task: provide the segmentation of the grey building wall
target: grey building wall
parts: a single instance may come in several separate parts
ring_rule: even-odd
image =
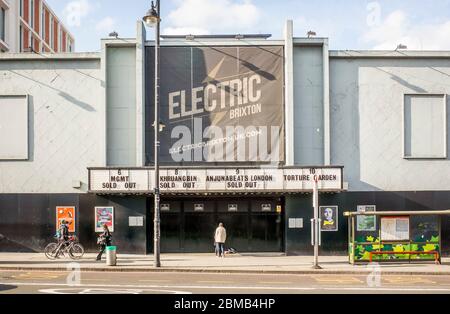
[[[100,57],[96,54],[68,54],[64,56],[15,55],[4,54],[0,56],[0,95],[28,95],[29,101],[28,119],[29,119],[28,131],[29,159],[21,161],[0,160],[0,193],[81,193],[87,191],[88,175],[86,167],[104,165],[100,142],[104,141],[104,133],[101,128],[103,105],[103,84],[100,73]],[[74,188],[76,182],[81,182],[81,188]]]
[[[136,140],[137,126],[136,97],[136,47],[107,47],[106,52],[107,101],[107,162],[108,166],[136,166],[136,158],[137,144]]]
[[[450,190],[450,181],[448,177],[450,170],[450,161],[448,157],[439,159],[404,159],[404,112],[403,108],[404,94],[450,94],[450,58],[398,57],[394,58],[376,57],[374,53],[370,53],[372,58],[353,57],[345,58],[335,56],[330,59],[331,129],[331,152],[332,164],[345,166],[344,174],[350,191],[439,191]],[[443,131],[449,131],[448,117]]]
[[[303,166],[320,165],[324,165],[324,103],[323,90],[324,86],[323,71],[323,51],[322,46],[294,46],[293,53],[293,62],[294,80],[293,84],[294,92],[294,161],[295,165]]]

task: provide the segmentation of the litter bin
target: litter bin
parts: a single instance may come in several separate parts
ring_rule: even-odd
[[[110,246],[106,247],[106,262],[107,266],[116,266],[117,262],[117,258],[116,254],[117,248],[116,246]]]

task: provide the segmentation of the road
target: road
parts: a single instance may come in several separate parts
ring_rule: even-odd
[[[103,294],[204,294],[271,294],[276,293],[283,294],[336,293],[363,294],[367,293],[394,294],[404,293],[421,294],[450,294],[450,276],[416,276],[382,275],[379,281],[365,275],[336,275],[322,274],[318,275],[260,274],[224,274],[202,273],[167,273],[87,272],[80,273],[31,271],[1,271],[0,276],[0,294]]]

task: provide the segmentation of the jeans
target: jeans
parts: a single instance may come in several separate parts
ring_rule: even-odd
[[[224,243],[216,243],[216,255],[218,255],[220,257],[224,256]]]
[[[106,242],[107,243],[101,245],[101,248],[99,253],[97,257],[97,260],[101,260],[101,258],[107,246],[111,246],[111,241],[110,241]]]

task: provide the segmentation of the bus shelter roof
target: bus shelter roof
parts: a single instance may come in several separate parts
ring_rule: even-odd
[[[450,215],[450,210],[437,210],[429,211],[431,210],[426,211],[424,210],[422,211],[389,211],[367,212],[344,212],[344,216],[348,217],[363,216],[417,216],[438,215]]]

